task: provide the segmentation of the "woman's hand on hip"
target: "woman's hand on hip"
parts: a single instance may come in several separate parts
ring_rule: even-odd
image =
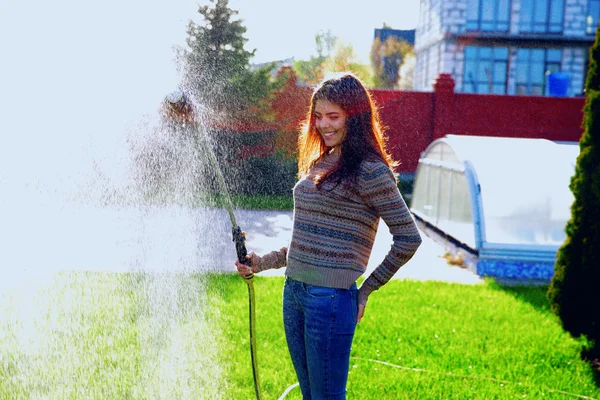
[[[361,322],[360,321],[364,315],[365,305],[360,304],[358,305],[357,320],[357,324]]]
[[[235,263],[238,275],[245,277],[258,272],[258,265],[260,258],[253,251],[246,256],[246,259],[249,261],[245,264],[241,263],[236,259]]]

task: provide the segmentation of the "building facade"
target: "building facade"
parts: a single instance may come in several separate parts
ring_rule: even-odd
[[[417,57],[414,80],[414,91],[431,91],[435,80],[441,72],[451,74],[456,84],[455,91],[465,93],[485,93],[519,95],[548,95],[548,74],[560,71],[568,84],[567,96],[582,96],[587,69],[589,48],[593,44],[600,14],[600,0],[421,0],[419,22],[416,30],[415,53]]]

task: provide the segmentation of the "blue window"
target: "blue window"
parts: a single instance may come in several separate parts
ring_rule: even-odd
[[[520,23],[520,33],[562,33],[564,18],[564,0],[522,0],[521,4]]]
[[[506,32],[509,30],[510,16],[510,0],[468,0],[467,11],[467,18],[466,27],[467,31],[495,31]]]
[[[558,49],[518,49],[517,54],[516,95],[544,95],[545,90],[546,74],[553,72],[561,71],[562,51]]]
[[[591,35],[595,35],[598,26],[598,22],[600,17],[600,0],[588,0],[587,14],[586,19],[586,34]]]
[[[508,65],[508,48],[502,47],[485,47],[467,46],[465,49],[465,63],[463,81],[463,92],[471,93],[506,94]]]

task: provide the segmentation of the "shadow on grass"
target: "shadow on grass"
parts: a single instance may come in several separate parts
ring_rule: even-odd
[[[550,312],[550,304],[547,297],[548,285],[507,284],[496,281],[490,281],[490,287],[494,289],[502,291],[511,295],[518,300],[529,304],[539,311]]]
[[[600,388],[600,343],[592,343],[583,346],[581,354],[581,358],[589,364],[593,375],[596,386]]]

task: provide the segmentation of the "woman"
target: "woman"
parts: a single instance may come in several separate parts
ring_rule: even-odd
[[[400,193],[392,169],[394,164],[385,147],[377,109],[361,81],[351,73],[341,73],[324,80],[313,93],[308,114],[299,139],[299,180],[293,189],[294,201],[293,231],[289,249],[283,248],[261,257],[253,253],[248,254],[249,266],[236,262],[237,272],[243,276],[273,268],[286,267],[283,300],[284,327],[289,350],[304,399],[345,399],[351,345],[356,325],[362,319],[369,295],[390,280],[397,270],[411,258],[421,243],[420,235]],[[381,263],[357,290],[356,279],[365,272],[381,216],[393,235],[393,246]]]

